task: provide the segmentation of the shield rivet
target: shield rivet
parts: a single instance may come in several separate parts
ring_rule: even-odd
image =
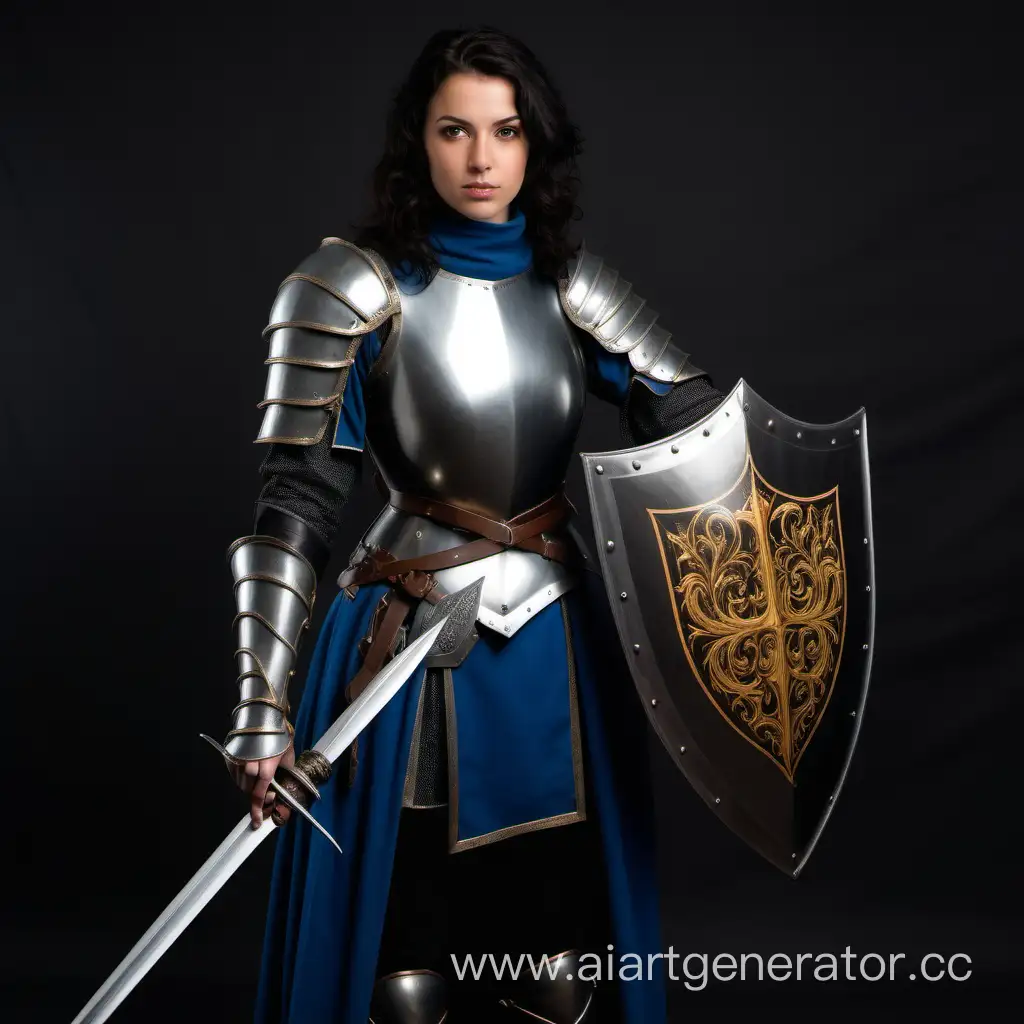
[[[869,542],[869,539],[866,537],[864,539],[863,537],[863,542],[866,546]]]
[[[865,587],[865,590],[868,592],[872,591],[871,590],[871,586],[869,585]]]
[[[867,650],[869,649],[869,645],[865,643],[865,644],[862,645],[862,649],[866,651]]]
[[[743,406],[743,410],[745,411],[749,411],[749,403],[744,403]]]
[[[634,653],[639,653],[640,649],[640,645],[638,644],[634,644],[633,647]]]
[[[502,614],[507,614],[509,609],[507,604],[502,604],[501,607]]]
[[[528,614],[532,612],[532,608],[528,606],[527,609],[526,608]]]
[[[703,436],[706,437],[710,436],[710,430],[706,428],[703,431]]]
[[[595,467],[595,471],[598,475],[602,475],[604,472],[604,468],[602,465],[598,465]]]
[[[792,853],[791,855],[791,859],[796,859],[796,853]]]
[[[796,435],[797,439],[802,439],[803,436],[802,431],[797,431]]]
[[[829,802],[833,802],[835,798],[835,794],[830,794],[829,798]]]
[[[855,428],[854,431],[854,435],[859,437],[861,432],[859,428]]]
[[[627,599],[627,592],[623,591],[622,593],[621,591],[620,597],[623,601]]]
[[[552,595],[552,591],[550,588],[547,592],[548,596],[550,596]]]
[[[638,470],[641,468],[641,464],[639,461],[635,460],[632,463],[632,468],[633,466],[634,470]]]
[[[856,713],[856,710],[850,712],[850,717],[856,717],[857,712]]]
[[[836,439],[834,438],[832,438],[830,443],[833,445],[837,444],[836,443]]]
[[[606,547],[608,551],[613,551],[615,547],[614,541],[608,540],[606,543]]]
[[[716,797],[715,799],[715,803],[718,804],[720,804],[720,798]]]
[[[656,707],[658,702],[656,698],[651,698],[651,703],[652,707]]]
[[[686,747],[684,746],[680,746],[680,753],[685,753],[686,751]]]
[[[773,429],[774,423],[773,419],[769,419],[767,423],[767,428],[769,429]]]
[[[677,445],[673,444],[670,449],[673,455],[674,454],[678,454],[679,449]]]

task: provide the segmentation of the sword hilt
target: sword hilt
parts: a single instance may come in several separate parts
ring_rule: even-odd
[[[319,787],[328,781],[332,773],[332,764],[321,752],[311,748],[299,754],[293,766],[289,767],[280,764],[274,777],[297,800],[308,808],[310,802],[320,798]]]
[[[332,763],[320,752],[312,748],[299,754],[293,767],[279,765],[269,786],[286,806],[303,817],[341,852],[341,848],[331,835],[310,813],[309,807],[312,802],[320,798],[319,787],[331,777]],[[199,735],[228,759],[234,761],[223,746],[206,734]]]

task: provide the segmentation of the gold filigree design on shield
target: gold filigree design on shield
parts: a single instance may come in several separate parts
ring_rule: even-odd
[[[830,700],[842,652],[846,611],[846,578],[837,487],[813,497],[792,496],[771,487],[750,459],[731,491],[712,502],[679,510],[648,510],[657,533],[680,639],[691,668],[707,696],[729,724],[776,765],[790,783]]]

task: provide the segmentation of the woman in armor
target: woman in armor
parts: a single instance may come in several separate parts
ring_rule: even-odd
[[[491,30],[441,32],[430,39],[395,98],[371,216],[354,241],[329,237],[282,281],[268,323],[269,369],[258,442],[267,445],[252,533],[235,540],[229,553],[238,609],[235,626],[240,698],[224,743],[234,778],[250,797],[254,828],[268,815],[283,825],[290,813],[270,788],[402,646],[426,606],[482,578],[476,627],[456,656],[421,667],[373,720],[324,785],[315,816],[341,844],[342,856],[296,815],[281,834],[274,864],[256,1020],[300,1024],[465,1020],[625,1021],[648,1024],[664,1019],[664,984],[647,959],[660,948],[644,717],[616,641],[601,581],[576,532],[563,486],[589,391],[619,406],[625,447],[677,433],[714,409],[722,397],[620,274],[568,238],[576,201],[579,136],[545,70],[521,42]],[[364,450],[371,454],[387,503],[350,558],[316,644],[293,727],[287,692],[346,501],[362,470]],[[584,966],[611,963],[612,949],[643,960],[643,972],[614,978]],[[455,971],[466,954],[494,956],[476,981]],[[512,969],[522,955],[549,960],[540,976]]]

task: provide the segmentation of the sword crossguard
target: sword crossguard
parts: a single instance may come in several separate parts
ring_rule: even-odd
[[[332,844],[339,854],[343,852],[333,837],[313,816],[308,809],[312,802],[320,798],[319,787],[330,778],[332,767],[330,761],[315,749],[309,749],[298,755],[294,767],[279,765],[274,779],[270,780],[270,787],[286,806],[304,818]],[[200,734],[202,738],[221,753],[229,761],[237,763],[221,744],[206,734]]]

